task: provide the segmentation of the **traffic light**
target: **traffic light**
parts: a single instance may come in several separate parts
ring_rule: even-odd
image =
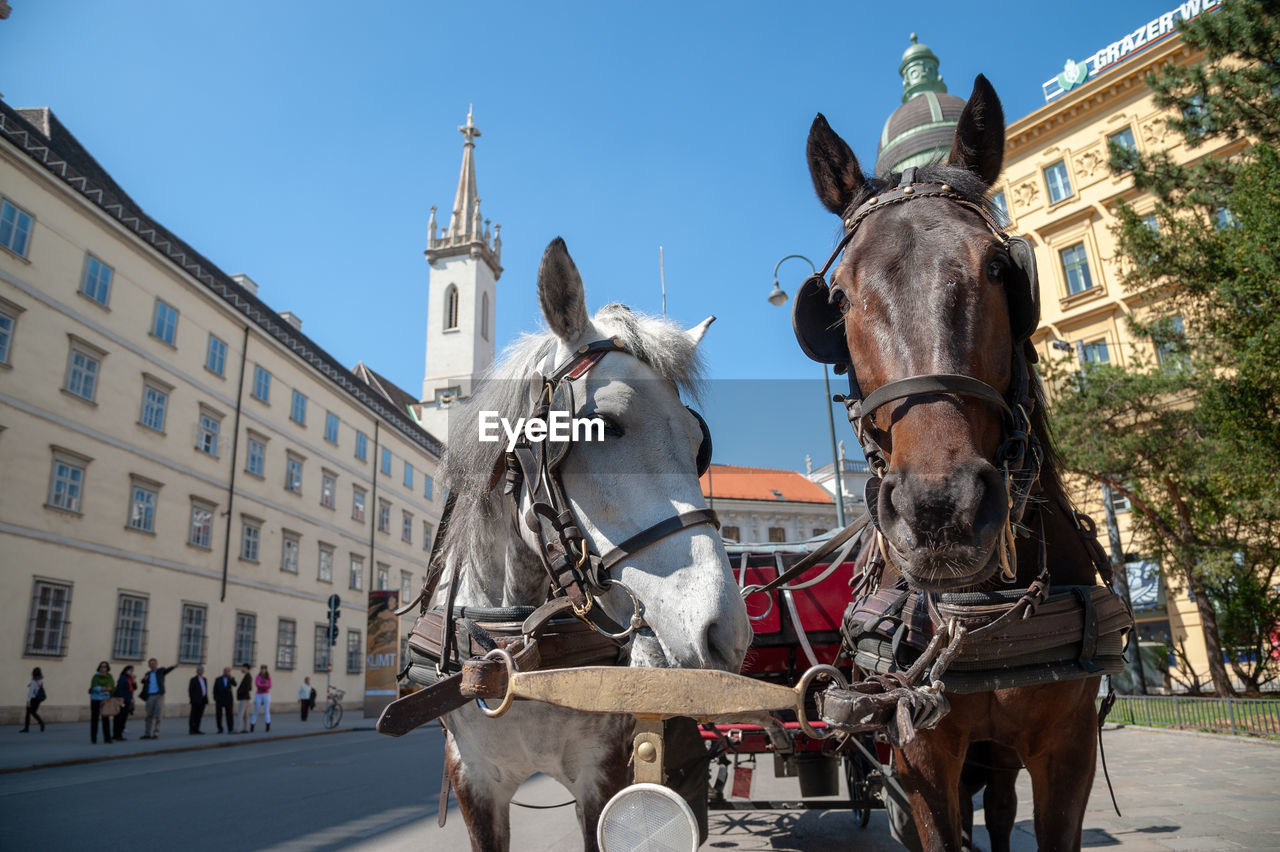
[[[328,600],[328,635],[329,643],[331,647],[337,644],[338,634],[338,623],[341,612],[340,613],[341,599],[336,593],[330,596]]]

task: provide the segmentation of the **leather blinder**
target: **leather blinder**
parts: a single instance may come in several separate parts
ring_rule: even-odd
[[[1016,342],[1023,342],[1030,338],[1040,323],[1040,303],[1036,262],[1033,246],[1025,237],[1008,237],[1008,250],[1015,273],[1007,283],[1007,296],[1012,332]]]
[[[818,363],[832,364],[849,363],[851,359],[845,336],[844,318],[839,308],[830,301],[831,292],[822,275],[815,274],[807,279],[796,293],[792,314],[793,328],[797,341],[805,355]]]

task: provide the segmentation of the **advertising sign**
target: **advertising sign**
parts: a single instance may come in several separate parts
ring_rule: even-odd
[[[1169,37],[1175,30],[1175,21],[1192,19],[1200,14],[1217,8],[1223,0],[1188,0],[1146,23],[1080,61],[1070,57],[1065,62],[1063,71],[1043,84],[1043,90],[1046,102],[1052,101],[1119,63],[1138,54]]]
[[[399,606],[399,592],[391,590],[370,591],[366,635],[365,690],[363,706],[365,718],[377,718],[386,706],[397,698],[398,691],[396,676],[399,670],[400,620],[394,613]]]

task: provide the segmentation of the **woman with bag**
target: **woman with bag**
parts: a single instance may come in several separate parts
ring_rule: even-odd
[[[32,679],[28,685],[26,708],[26,713],[24,721],[24,726],[19,732],[29,732],[29,724],[33,716],[38,723],[40,731],[44,731],[45,725],[38,713],[38,707],[46,698],[44,687],[44,681],[41,669],[37,666],[32,673]]]
[[[270,728],[270,698],[271,680],[268,669],[265,664],[261,666],[259,675],[254,679],[255,695],[253,714],[250,721],[250,732],[254,730],[260,709],[264,712],[265,730],[269,732]]]
[[[110,699],[115,685],[115,681],[110,674],[110,664],[106,661],[102,661],[92,679],[89,691],[91,720],[90,725],[91,742],[97,744],[97,729],[100,720],[104,742],[109,744],[112,740],[109,715],[102,714],[103,704]]]
[[[113,739],[119,741],[127,739],[123,736],[128,717],[133,713],[134,707],[133,695],[136,687],[133,676],[133,666],[129,665],[124,668],[116,683],[113,697],[120,699],[122,703],[120,710],[114,718],[113,729]]]

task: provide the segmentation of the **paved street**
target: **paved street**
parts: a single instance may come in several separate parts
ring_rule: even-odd
[[[120,837],[158,848],[193,850],[255,849],[460,850],[468,848],[464,825],[453,806],[445,830],[435,828],[443,740],[438,729],[427,727],[397,741],[375,734],[360,718],[346,720],[363,727],[313,736],[295,735],[319,729],[282,716],[270,735],[188,737],[184,728],[167,720],[169,733],[156,742],[112,744],[138,757],[20,771],[36,752],[63,760],[103,755],[104,745],[90,746],[80,724],[51,726],[41,741],[8,729],[0,733],[0,783],[0,849],[82,849]],[[1280,849],[1280,745],[1125,727],[1105,733],[1107,752],[1124,818],[1114,816],[1100,775],[1086,821],[1086,848],[1121,848],[1135,852],[1162,850]],[[713,813],[708,850],[887,850],[900,848],[889,839],[883,811],[877,811],[864,831],[843,811]],[[581,848],[572,808],[537,810],[513,810],[515,849],[554,852]],[[763,761],[753,783],[753,798],[785,799],[797,796],[794,779],[771,779],[771,762]],[[557,783],[539,776],[523,785],[520,800],[551,805],[568,797]],[[1032,850],[1030,788],[1023,774],[1014,850]],[[198,743],[206,749],[150,753]]]

